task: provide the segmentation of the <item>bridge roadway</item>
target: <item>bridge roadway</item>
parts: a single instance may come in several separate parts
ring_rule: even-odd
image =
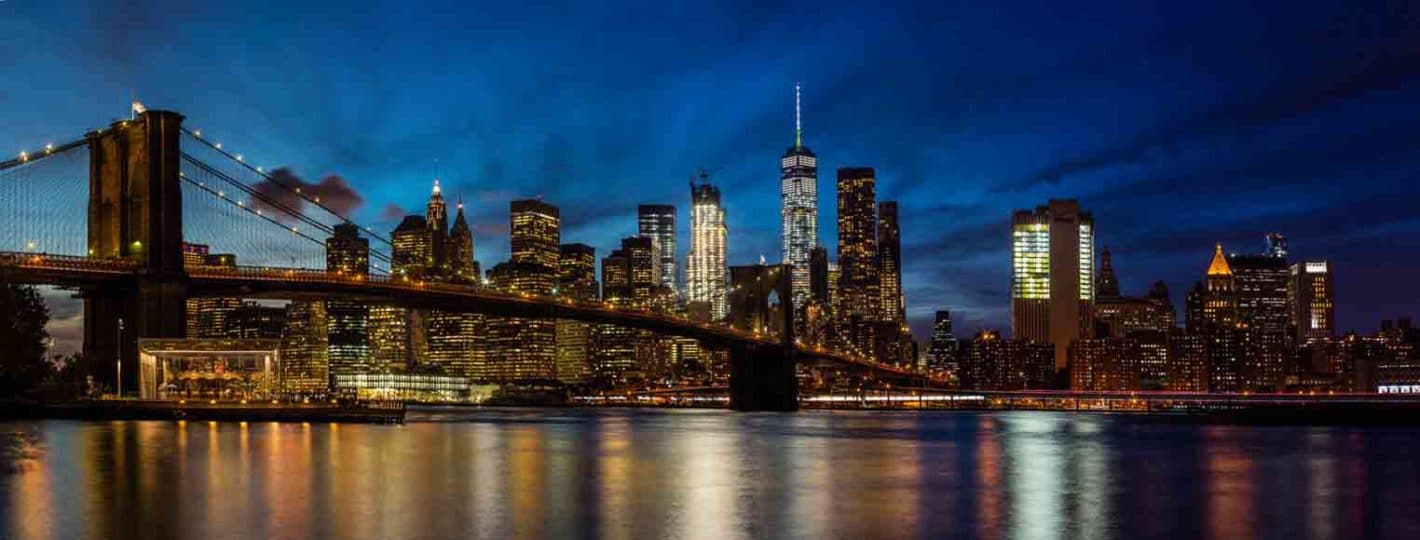
[[[315,270],[233,266],[188,269],[188,295],[192,297],[231,297],[297,300],[346,300],[373,304],[533,318],[556,318],[613,324],[696,339],[712,347],[745,344],[772,347],[780,346],[776,338],[735,329],[725,325],[697,322],[676,314],[624,308],[597,302],[582,302],[566,297],[500,291],[495,289],[379,275],[344,274]],[[0,252],[0,267],[14,281],[74,288],[125,286],[137,276],[139,264],[125,259],[105,259],[37,253]],[[821,347],[797,346],[798,362],[860,370],[882,377],[906,381],[933,382],[924,374]]]

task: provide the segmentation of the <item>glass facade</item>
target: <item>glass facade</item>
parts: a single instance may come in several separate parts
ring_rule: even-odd
[[[701,171],[698,183],[691,182],[692,209],[691,214],[691,242],[687,265],[687,301],[705,311],[711,320],[723,320],[728,313],[727,298],[727,232],[725,211],[721,204],[720,190],[708,182],[708,174]]]

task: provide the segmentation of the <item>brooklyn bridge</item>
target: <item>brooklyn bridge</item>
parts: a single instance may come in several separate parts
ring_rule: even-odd
[[[705,350],[722,351],[728,357],[730,406],[738,410],[792,410],[798,407],[798,381],[805,366],[885,383],[926,388],[942,384],[918,370],[878,362],[853,350],[795,338],[792,310],[772,310],[750,303],[756,321],[771,313],[781,331],[765,332],[758,326],[692,318],[678,313],[555,294],[537,294],[482,285],[431,280],[390,272],[392,239],[358,224],[295,186],[273,180],[270,173],[185,126],[182,114],[150,109],[62,144],[49,144],[0,163],[0,196],[7,200],[5,234],[0,240],[0,270],[12,282],[54,286],[70,292],[83,301],[83,371],[104,385],[137,387],[140,369],[115,369],[139,364],[139,340],[185,338],[190,299],[237,298],[350,303],[542,320],[569,320],[617,326],[696,340]],[[339,230],[356,232],[370,244],[368,272],[350,272],[324,267],[326,241]],[[259,265],[195,266],[184,263],[184,246],[201,242]],[[789,298],[789,271],[774,286],[779,297]]]

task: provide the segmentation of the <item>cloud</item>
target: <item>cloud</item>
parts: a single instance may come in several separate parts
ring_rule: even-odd
[[[410,212],[398,205],[393,203],[388,203],[382,210],[379,217],[379,221],[386,223],[397,223],[407,215],[410,215]]]
[[[348,216],[363,204],[364,198],[351,187],[341,176],[329,175],[316,183],[307,183],[288,168],[281,168],[270,173],[268,179],[256,184],[255,189],[259,197],[254,196],[250,202],[253,208],[266,212],[285,222],[296,221],[290,212],[304,214],[312,209],[318,218],[325,213],[306,201],[301,195],[309,197],[342,216]],[[299,190],[302,194],[297,194],[292,190]]]

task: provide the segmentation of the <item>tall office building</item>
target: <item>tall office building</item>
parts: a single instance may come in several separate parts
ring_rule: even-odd
[[[875,174],[873,168],[841,168],[837,170],[838,232],[838,263],[840,268],[839,285],[840,305],[834,307],[838,317],[871,320],[880,315],[880,285],[878,258],[875,188]],[[871,348],[868,344],[859,344],[860,350],[865,351]]]
[[[885,201],[878,204],[878,265],[880,276],[880,319],[900,323],[905,322],[905,303],[902,289],[901,244],[898,205],[896,201]]]
[[[652,269],[654,265],[652,241],[643,237],[624,238],[620,247],[602,259],[602,299],[619,307],[646,308],[650,304],[655,286]],[[651,336],[646,332],[627,327],[601,323],[596,329],[596,351],[593,366],[598,379],[613,384],[622,383],[629,379],[644,378],[652,369],[653,352]]]
[[[561,256],[560,239],[560,213],[557,207],[538,200],[518,200],[510,203],[510,243],[511,261],[498,264],[488,274],[492,285],[500,290],[550,296],[557,285]],[[556,378],[556,324],[552,320],[511,317],[489,317],[486,322],[488,339],[487,370],[489,380],[506,382]]]
[[[652,240],[655,260],[656,282],[678,295],[679,283],[677,269],[676,224],[676,208],[672,205],[655,205],[643,204],[638,206],[638,227],[639,235]]]
[[[1240,369],[1240,384],[1243,388],[1261,391],[1276,390],[1282,381],[1283,370],[1289,348],[1288,330],[1289,314],[1287,299],[1289,273],[1285,258],[1277,256],[1276,252],[1270,251],[1266,254],[1252,255],[1235,254],[1227,258],[1233,277],[1237,318],[1246,343]]]
[[[1092,333],[1091,309],[1094,298],[1094,232],[1092,215],[1081,211],[1076,200],[1051,200],[1045,205],[1032,210],[1018,210],[1012,216],[1012,329],[1014,338],[1054,344],[1056,371],[1065,369],[1068,365],[1070,342],[1089,337]]]
[[[456,216],[449,233],[446,246],[447,270],[446,274],[448,279],[456,282],[469,283],[476,283],[480,281],[480,274],[477,261],[474,256],[474,246],[472,233],[465,217],[463,202],[457,204]]]
[[[709,182],[708,173],[702,170],[698,176],[699,182],[691,181],[690,186],[692,203],[691,212],[691,243],[687,261],[687,299],[692,315],[698,315],[703,312],[710,320],[718,321],[724,319],[728,313],[727,294],[727,237],[726,214],[719,189]]]
[[[369,308],[365,303],[333,300],[326,303],[326,310],[329,366],[331,374],[352,373],[366,373],[371,371],[368,325]],[[359,227],[351,223],[335,225],[332,236],[326,242],[327,270],[349,276],[366,276],[369,272],[369,250],[368,239],[359,236]]]
[[[556,378],[565,383],[575,383],[583,381],[590,375],[591,357],[593,349],[591,323],[567,319],[558,319],[555,324],[556,338]],[[558,277],[558,295],[581,302],[595,301],[600,297],[596,275],[596,260],[594,248],[585,244],[561,244]]]
[[[822,246],[816,246],[810,251],[809,262],[809,298],[826,306],[830,305],[831,297],[829,292],[831,287],[831,281],[829,277],[829,271],[830,263],[827,249]]]
[[[325,305],[321,302],[307,302],[297,301],[287,304],[285,332],[282,339],[281,356],[282,385],[285,392],[296,394],[322,394],[330,389],[329,369],[328,328]]]
[[[433,248],[433,234],[426,217],[417,215],[407,215],[390,234],[392,246],[391,255],[391,272],[396,275],[418,277],[426,275],[434,263]]]
[[[1292,265],[1289,270],[1290,280],[1288,291],[1288,300],[1292,331],[1298,346],[1326,340],[1334,336],[1333,279],[1328,261],[1304,261]]]
[[[551,270],[554,275],[559,266],[560,250],[560,213],[557,207],[535,199],[511,201],[510,210],[511,261],[517,263],[531,263],[540,265]]]
[[[433,184],[431,195],[426,207],[426,220],[429,231],[432,273],[442,275],[447,260],[445,251],[448,234],[446,204],[443,199],[438,179],[436,178]]]
[[[1113,269],[1111,253],[1106,245],[1101,251],[1099,257],[1098,273],[1094,284],[1096,291],[1097,300],[1101,300],[1120,296],[1120,291],[1118,281]]]
[[[229,314],[242,306],[242,299],[235,297],[203,297],[186,299],[187,318],[186,323],[186,337],[191,338],[217,338],[226,336],[226,319]],[[207,245],[184,243],[182,245],[184,267],[189,269],[204,267],[236,267],[235,255],[229,254],[211,254]]]
[[[946,310],[938,310],[935,315],[932,338],[929,346],[927,368],[937,370],[946,370],[960,377],[957,359],[957,341],[953,333],[950,312]]]
[[[377,367],[384,366],[388,371],[401,372],[411,367],[419,360],[428,361],[422,311],[393,306],[369,306],[369,339],[372,360]],[[424,279],[433,267],[433,235],[425,216],[407,215],[390,234],[392,247],[391,254],[391,272],[393,277],[409,279]]]
[[[795,84],[795,136],[794,145],[788,148],[781,159],[781,259],[783,263],[792,265],[791,282],[791,291],[796,320],[800,319],[799,313],[810,296],[810,251],[818,245],[817,210],[817,166],[815,153],[802,144],[802,128],[800,112],[799,85]]]
[[[1187,294],[1187,324],[1189,333],[1203,336],[1207,361],[1208,387],[1212,392],[1235,392],[1244,388],[1244,360],[1248,352],[1246,345],[1246,336],[1238,317],[1238,299],[1233,271],[1219,243],[1202,281]]]

